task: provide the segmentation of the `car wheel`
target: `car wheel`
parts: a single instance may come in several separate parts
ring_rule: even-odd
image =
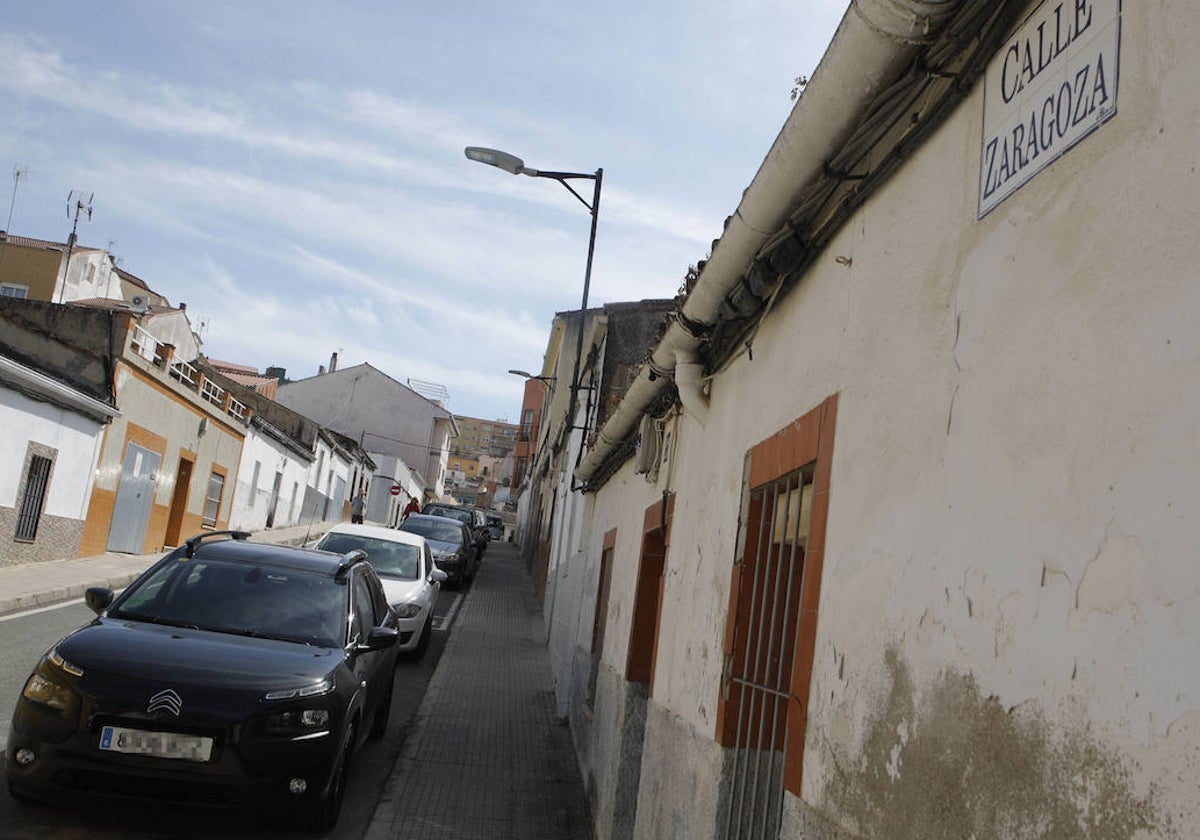
[[[417,645],[414,650],[414,658],[419,659],[423,656],[428,648],[432,631],[432,609],[421,631],[421,635]]]
[[[372,721],[369,737],[374,740],[382,739],[386,733],[391,711],[395,674],[393,670],[386,694],[382,699]]]
[[[351,758],[353,752],[355,733],[352,724],[346,734],[344,744],[328,788],[303,817],[304,828],[315,833],[329,832],[336,824],[340,815]]]

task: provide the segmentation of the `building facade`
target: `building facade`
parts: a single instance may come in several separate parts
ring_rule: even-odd
[[[312,377],[280,384],[277,394],[278,402],[360,443],[376,464],[389,456],[399,459],[421,474],[426,493],[435,498],[442,498],[450,446],[457,430],[453,416],[444,408],[368,364],[361,364]]]
[[[1200,582],[1184,499],[1200,474],[1193,429],[1200,389],[1200,339],[1188,320],[1200,306],[1200,244],[1186,231],[1200,203],[1195,181],[1199,21],[1183,0],[909,4],[909,16],[882,2],[855,3],[667,331],[569,477],[583,488],[579,547],[547,533],[549,618],[557,668],[600,837],[960,838],[1183,838],[1200,834],[1192,768],[1200,743],[1200,672],[1189,652],[1200,640]]]
[[[40,562],[78,556],[95,469],[105,427],[119,412],[113,405],[106,374],[106,357],[91,355],[46,333],[30,333],[9,321],[10,308],[0,306],[0,428],[5,429],[5,445],[0,448],[0,565]]]

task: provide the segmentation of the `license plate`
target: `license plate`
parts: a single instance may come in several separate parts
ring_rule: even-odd
[[[174,733],[139,730],[109,726],[104,726],[100,732],[99,750],[110,751],[200,762],[206,762],[210,759],[213,745],[213,737],[195,736]]]

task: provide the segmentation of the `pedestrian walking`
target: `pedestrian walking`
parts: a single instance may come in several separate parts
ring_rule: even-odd
[[[420,506],[415,497],[411,497],[403,512],[403,519],[407,519],[411,514],[420,512]]]
[[[364,493],[360,490],[351,503],[351,520],[352,524],[360,524],[364,522],[365,502]]]

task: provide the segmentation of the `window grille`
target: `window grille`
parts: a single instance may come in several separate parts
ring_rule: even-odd
[[[788,742],[788,705],[800,610],[800,600],[812,500],[812,465],[751,491],[737,605],[733,652],[726,659],[725,693],[737,716],[732,761],[732,775],[724,840],[753,840],[778,837],[784,794],[785,749]]]
[[[15,540],[31,543],[35,540],[44,504],[52,462],[51,459],[37,455],[32,455],[26,477],[25,488],[18,515]]]

